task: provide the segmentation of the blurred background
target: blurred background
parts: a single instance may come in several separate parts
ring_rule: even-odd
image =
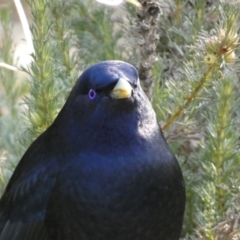
[[[22,25],[20,21],[19,15],[17,11],[16,7],[13,1],[1,0],[0,1],[0,9],[11,9],[11,25],[12,23],[11,29],[12,33],[13,43],[15,47],[13,51],[14,51],[14,62],[18,65],[16,66],[25,65],[29,63],[31,59],[29,56],[30,51],[29,50],[25,38]],[[30,21],[31,21],[30,15],[30,11],[28,6],[23,0],[23,7],[25,11],[26,16],[29,22]],[[1,28],[0,27],[1,32],[0,37],[0,42],[2,42],[4,36]]]

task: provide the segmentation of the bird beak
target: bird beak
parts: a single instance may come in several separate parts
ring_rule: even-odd
[[[111,90],[110,96],[114,99],[121,99],[130,98],[132,93],[132,87],[128,81],[123,78],[120,78],[112,91]]]

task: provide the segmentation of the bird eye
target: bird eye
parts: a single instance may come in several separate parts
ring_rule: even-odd
[[[90,89],[88,93],[88,96],[90,100],[91,100],[95,99],[96,95],[97,95],[95,90],[91,89]]]

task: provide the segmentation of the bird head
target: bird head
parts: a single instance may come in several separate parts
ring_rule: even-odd
[[[136,68],[126,62],[118,61],[103,61],[92,66],[85,70],[79,78],[74,86],[64,107],[58,116],[57,120],[61,118],[60,124],[61,122],[63,128],[67,127],[69,132],[80,132],[84,135],[90,135],[92,130],[105,127],[105,134],[108,128],[113,131],[124,132],[131,134],[131,131],[136,131],[145,120],[156,123],[156,117],[149,101],[141,88]],[[72,130],[74,127],[75,131]]]
[[[105,61],[94,65],[86,70],[80,77],[77,82],[75,88],[73,92],[77,91],[78,93],[88,95],[91,100],[95,96],[93,93],[94,90],[96,93],[96,97],[98,96],[105,97],[113,99],[126,99],[130,98],[133,92],[131,91],[139,85],[138,74],[136,69],[131,65],[127,63],[120,61]]]

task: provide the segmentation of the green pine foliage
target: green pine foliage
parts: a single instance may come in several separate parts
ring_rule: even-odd
[[[21,136],[25,130],[23,117],[21,116],[21,112],[23,108],[23,101],[22,99],[27,92],[27,84],[23,82],[18,79],[19,75],[17,75],[16,71],[12,71],[4,68],[0,68],[0,192],[2,193],[15,167],[17,162],[20,158],[23,153],[25,148],[21,145]],[[0,40],[0,62],[8,63],[10,65],[14,64],[13,55],[12,26],[11,21],[12,15],[10,10],[2,8],[4,9],[0,9],[1,35],[5,37]]]
[[[139,68],[141,81],[150,81],[148,92],[167,140],[178,157],[184,173],[187,192],[187,202],[182,239],[187,240],[201,239],[206,240],[240,240],[240,151],[239,132],[240,120],[239,49],[239,16],[240,4],[236,1],[187,0],[153,1],[159,8],[160,12],[141,9],[127,2],[114,8],[93,1],[65,0],[27,0],[31,15],[31,30],[33,38],[34,51],[31,55],[32,61],[28,67],[22,67],[17,71],[0,67],[0,192],[2,193],[17,163],[30,143],[52,123],[65,101],[76,79],[87,66],[102,60],[115,59],[127,61]],[[0,44],[0,61],[15,66],[13,58],[14,45],[12,35],[13,21],[11,5],[0,8],[1,33]],[[141,4],[152,2],[139,0]]]

